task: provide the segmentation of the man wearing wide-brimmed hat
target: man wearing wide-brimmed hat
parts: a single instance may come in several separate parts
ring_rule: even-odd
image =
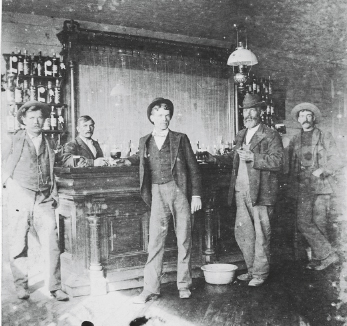
[[[283,157],[283,147],[281,138],[278,132],[261,123],[261,112],[264,104],[258,94],[246,94],[243,104],[243,115],[245,128],[236,135],[235,146],[228,156],[215,156],[209,155],[208,161],[232,166],[232,173],[229,191],[229,204],[236,200],[237,211],[235,225],[235,238],[242,252],[248,269],[247,273],[239,275],[238,280],[247,281],[249,286],[260,286],[266,281],[270,271],[270,241],[271,231],[270,220],[272,216],[278,190],[278,179],[277,174],[281,170]]]
[[[312,259],[306,267],[307,269],[318,270],[322,270],[334,263],[338,262],[339,258],[328,241],[327,228],[327,219],[329,210],[331,193],[333,193],[336,182],[334,175],[342,166],[336,145],[332,136],[329,132],[325,132],[316,127],[321,118],[321,113],[317,106],[311,103],[304,102],[297,105],[293,108],[291,113],[294,120],[300,123],[302,128],[301,132],[295,135],[290,142],[289,149],[289,187],[288,195],[295,198],[296,202],[297,222],[298,229],[303,235],[309,244],[312,250]]]
[[[57,227],[55,217],[55,209],[57,202],[57,191],[53,173],[55,155],[49,140],[42,133],[42,128],[44,121],[49,115],[49,105],[35,101],[29,101],[18,110],[17,118],[20,123],[25,126],[25,130],[18,130],[13,136],[4,170],[3,180],[8,192],[9,245],[10,263],[18,298],[23,299],[28,299],[30,295],[28,288],[28,268],[27,264],[28,244],[28,234],[29,230],[38,237],[42,250],[42,254],[45,261],[45,285],[55,299],[62,301],[68,300],[68,296],[61,290],[60,275],[60,251],[58,246]]]
[[[177,272],[177,284],[180,299],[188,299],[191,295],[190,288],[192,284],[191,263],[191,257],[192,239],[191,235],[193,224],[192,214],[201,208],[201,178],[198,165],[187,135],[177,132],[171,131],[168,127],[174,111],[174,105],[169,99],[157,98],[147,107],[147,117],[154,126],[153,132],[141,138],[139,144],[139,154],[129,158],[130,163],[140,165],[140,189],[143,200],[151,209],[149,232],[148,257],[144,272],[144,288],[142,293],[134,299],[134,303],[144,303],[159,295],[165,242],[168,230],[169,221],[172,215],[176,234],[178,251]]]

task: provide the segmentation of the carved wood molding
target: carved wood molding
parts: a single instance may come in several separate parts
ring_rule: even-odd
[[[101,31],[82,28],[78,22],[71,20],[66,20],[63,26],[63,30],[56,35],[63,46],[63,52],[69,56],[68,60],[74,60],[73,52],[78,49],[78,46],[89,46],[97,50],[104,50],[109,47],[114,47],[119,54],[135,56],[146,56],[150,55],[156,58],[170,60],[181,60],[186,57],[193,58],[198,61],[208,62],[211,64],[226,65],[227,60],[231,49],[182,42],[155,38],[110,32]]]

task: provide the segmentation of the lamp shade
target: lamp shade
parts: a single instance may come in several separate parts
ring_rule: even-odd
[[[250,66],[254,65],[258,63],[258,61],[254,53],[249,50],[244,48],[243,46],[239,46],[234,52],[230,54],[229,59],[228,57],[227,65],[233,66],[237,66],[242,65]]]

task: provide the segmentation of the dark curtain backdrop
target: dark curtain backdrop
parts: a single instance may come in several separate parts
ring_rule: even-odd
[[[78,74],[78,87],[79,91],[77,101],[78,115],[90,115],[97,122],[94,136],[105,148],[107,153],[113,146],[121,147],[124,154],[131,139],[133,150],[137,150],[140,137],[152,131],[153,126],[147,118],[146,111],[148,105],[154,98],[159,97],[169,98],[174,104],[174,114],[169,127],[173,130],[183,132],[187,134],[195,151],[197,141],[203,146],[210,150],[222,140],[226,143],[232,140],[230,124],[228,96],[228,78],[225,65],[204,63],[188,58],[175,58],[143,53],[136,56],[120,50],[105,49],[97,50],[86,49],[79,51],[78,56],[79,69]]]

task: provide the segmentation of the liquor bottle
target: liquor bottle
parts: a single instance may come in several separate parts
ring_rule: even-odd
[[[273,100],[271,97],[270,104],[270,108],[271,116],[275,118],[275,110]]]
[[[26,49],[24,52],[23,67],[23,71],[24,75],[30,75],[31,71],[30,56],[28,56],[27,51]]]
[[[60,104],[61,98],[61,93],[60,84],[58,79],[56,79],[56,83],[54,91],[54,99],[56,104]]]
[[[58,130],[64,130],[64,124],[65,122],[63,116],[63,107],[59,107],[58,109],[57,107],[58,119]]]
[[[44,75],[47,76],[52,76],[52,61],[51,57],[46,57],[45,61],[44,62]]]
[[[272,95],[273,91],[272,86],[272,82],[270,77],[269,75],[268,86],[268,91],[269,95]]]
[[[15,96],[15,102],[18,103],[22,103],[23,101],[23,90],[21,84],[19,82],[19,78],[18,76],[16,81]]]
[[[37,75],[40,76],[44,76],[44,64],[41,51],[39,53],[37,64]]]
[[[271,125],[271,110],[270,105],[271,104],[267,103],[266,113],[265,120],[265,124],[270,127]]]
[[[59,70],[58,68],[59,76],[60,77],[64,77],[66,73],[66,68],[65,64],[63,60],[63,56],[60,56],[59,65]]]
[[[17,55],[18,61],[18,65],[17,67],[18,71],[18,75],[23,75],[24,69],[24,59],[21,53],[21,50],[19,50]]]
[[[41,102],[45,103],[46,101],[46,88],[41,82],[37,87],[37,92],[38,90],[37,95],[38,93],[37,99],[40,103]]]
[[[52,62],[52,76],[54,77],[58,77],[58,71],[59,63],[55,53],[53,53]]]
[[[252,86],[254,95],[255,94],[257,94],[257,81],[255,76],[253,73]]]
[[[36,87],[34,82],[34,78],[31,78],[30,93],[30,99],[31,101],[36,100],[37,100],[37,95],[38,95],[37,91],[37,87]]]
[[[264,124],[266,124],[266,111],[265,110],[261,110],[261,115],[260,119],[261,117],[261,122]]]
[[[12,53],[10,56],[9,65],[10,63],[9,72],[13,74],[17,74],[18,72],[18,59],[17,55],[13,52]]]
[[[268,83],[265,77],[263,80],[263,92],[266,94],[268,94]]]
[[[8,78],[7,82],[8,82],[6,91],[7,95],[7,99],[8,103],[14,103],[15,101],[15,88],[14,81],[15,75],[11,73],[9,73],[7,77]]]
[[[260,94],[261,92],[261,88],[259,80],[257,80],[257,93]]]
[[[253,78],[249,78],[248,89],[248,93],[252,94],[253,92]]]
[[[54,98],[55,92],[52,87],[53,86],[52,81],[48,81],[47,84],[47,88],[46,97],[47,95],[46,103],[50,104],[54,103]]]
[[[34,53],[33,52],[31,59],[31,75],[37,76],[38,74],[38,65],[37,58],[36,58]]]
[[[58,128],[58,116],[54,106],[51,107],[50,120],[50,129],[53,130],[57,130]]]
[[[30,94],[29,83],[27,79],[24,79],[23,82],[23,102],[26,102],[30,100]]]

